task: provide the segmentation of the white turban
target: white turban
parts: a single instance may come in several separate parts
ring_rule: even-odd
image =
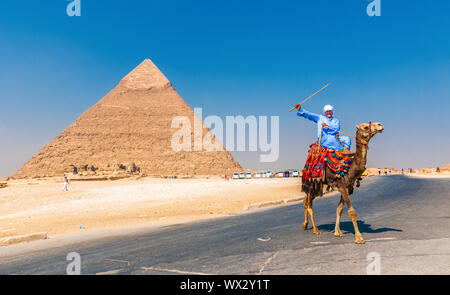
[[[324,112],[332,110],[330,111],[333,111],[333,107],[331,105],[327,105],[323,107],[325,108],[324,109],[323,108]]]

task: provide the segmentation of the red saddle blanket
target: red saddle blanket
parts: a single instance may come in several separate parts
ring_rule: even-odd
[[[311,145],[309,150],[307,159],[304,168],[302,172],[302,179],[303,183],[309,182],[307,181],[313,179],[321,180],[323,176],[323,172],[326,164],[335,174],[337,179],[346,174],[350,167],[352,161],[352,157],[344,155],[341,152],[329,149],[325,147],[319,147],[317,142]]]

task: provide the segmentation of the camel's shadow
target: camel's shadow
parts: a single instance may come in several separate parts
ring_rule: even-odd
[[[392,231],[397,232],[401,232],[404,230],[399,229],[384,227],[376,229],[373,229],[370,224],[365,223],[364,221],[358,220],[357,222],[359,230],[362,233],[379,233]],[[343,233],[354,233],[354,229],[353,224],[350,220],[345,222],[341,222],[340,224],[340,228]],[[335,227],[335,223],[331,223],[333,224],[326,224],[317,226],[319,230],[329,231],[330,232],[334,232]]]

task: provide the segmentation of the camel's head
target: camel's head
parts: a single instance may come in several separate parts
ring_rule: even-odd
[[[371,122],[369,123],[363,123],[356,126],[357,130],[356,137],[357,140],[364,143],[368,143],[373,136],[378,133],[382,133],[383,129],[384,131],[384,126],[379,122]]]

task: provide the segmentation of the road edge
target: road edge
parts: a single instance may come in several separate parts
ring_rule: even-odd
[[[0,247],[7,246],[20,243],[48,239],[47,233],[45,232],[37,232],[39,233],[34,233],[16,236],[5,237],[0,239]]]

